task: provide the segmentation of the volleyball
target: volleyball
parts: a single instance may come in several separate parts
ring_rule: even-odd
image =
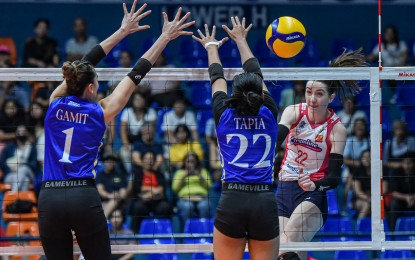
[[[305,45],[306,41],[306,29],[300,21],[295,18],[288,16],[284,16],[276,19],[268,26],[266,33],[266,42],[269,49],[279,57],[284,58],[290,58],[295,56],[302,50]]]

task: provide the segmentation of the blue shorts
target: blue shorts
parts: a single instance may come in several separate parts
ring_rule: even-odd
[[[298,181],[279,181],[276,196],[278,204],[278,210],[279,216],[290,218],[292,214],[299,204],[305,201],[311,202],[317,206],[320,210],[322,214],[323,220],[323,226],[326,221],[328,211],[327,196],[325,191],[305,191],[298,185]]]

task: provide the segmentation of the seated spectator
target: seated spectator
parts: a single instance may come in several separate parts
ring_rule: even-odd
[[[353,176],[353,186],[354,198],[353,207],[358,213],[358,219],[369,217],[371,212],[371,161],[370,154],[371,156],[370,150],[365,150],[361,155],[360,160],[360,164],[355,170]]]
[[[131,230],[126,227],[125,222],[125,217],[121,209],[116,209],[110,214],[109,218],[110,224],[109,233],[112,237],[111,241],[111,245],[136,245],[137,243],[135,239],[117,239],[117,236],[133,235],[134,234]],[[112,260],[125,260],[134,259],[134,255],[132,252],[128,254],[112,254]]]
[[[145,123],[140,130],[140,137],[141,135],[140,141],[136,142],[133,146],[132,159],[135,166],[143,168],[144,164],[141,158],[144,154],[148,152],[152,152],[155,156],[155,161],[153,167],[154,171],[160,171],[162,165],[164,161],[163,154],[163,149],[162,145],[156,142],[154,138],[155,132],[155,128],[153,124],[149,123]]]
[[[98,39],[94,36],[88,35],[87,30],[87,24],[84,18],[79,17],[74,20],[73,25],[73,29],[74,37],[70,38],[66,43],[65,49],[67,61],[79,60],[90,50],[96,45],[98,44]]]
[[[212,178],[212,186],[209,192],[209,196],[211,204],[211,212],[213,216],[216,211],[216,208],[218,204],[222,188],[222,183],[221,179],[222,175],[222,169],[219,151],[217,141],[216,131],[214,119],[210,118],[206,123],[205,132],[205,137],[208,148],[209,158],[209,165]]]
[[[4,183],[12,185],[12,191],[25,191],[29,190],[29,184],[34,183],[35,176],[39,171],[37,159],[37,153],[36,148],[33,142],[33,138],[25,125],[22,124],[17,126],[15,134],[16,140],[8,144],[4,149],[0,156],[0,168],[4,175]]]
[[[174,100],[183,99],[184,95],[180,88],[180,81],[158,81],[152,81],[143,81],[141,85],[147,89],[147,93],[149,93],[151,97],[151,101],[157,103],[158,107],[172,107],[176,101]],[[159,57],[155,63],[153,67],[156,68],[172,68],[175,67],[171,64],[167,64],[167,61],[165,53],[162,53]]]
[[[382,49],[382,65],[385,67],[399,67],[406,66],[408,61],[408,47],[404,40],[399,39],[399,33],[397,27],[393,25],[387,25],[384,29],[382,41],[381,45]],[[376,62],[378,59],[379,50],[379,46],[377,44],[367,58],[371,62]]]
[[[163,175],[161,172],[154,169],[155,159],[155,154],[149,151],[143,153],[141,159],[143,163],[143,167],[133,167],[133,175],[132,192],[134,200],[132,201],[131,212],[132,217],[131,228],[134,232],[138,232],[142,220],[147,217],[148,217],[151,212],[155,217],[170,217],[173,211],[171,205],[165,200],[165,180]]]
[[[118,66],[116,67],[123,68],[130,68],[132,67],[132,63],[134,59],[132,52],[128,51],[129,50],[125,50],[120,52],[118,62]],[[108,82],[107,83],[107,92],[110,92],[106,94],[110,94],[112,91],[120,82],[119,80],[112,80]],[[137,87],[137,91],[141,92],[141,88]]]
[[[415,152],[407,152],[403,157],[401,164],[402,168],[394,172],[394,174],[389,177],[389,181],[390,191],[392,196],[389,209],[388,216],[389,225],[392,231],[395,229],[396,221],[405,211],[415,211]]]
[[[0,84],[0,105],[2,105],[3,104],[5,100],[15,100],[19,105],[23,107],[25,113],[29,111],[30,103],[30,99],[28,91],[23,87],[22,86],[20,82],[18,83],[11,81],[1,81]]]
[[[201,163],[197,155],[193,152],[188,152],[183,161],[183,168],[176,171],[173,178],[172,187],[173,192],[177,195],[178,199],[177,203],[177,207],[184,223],[185,223],[187,219],[195,216],[203,218],[210,218],[210,211],[208,193],[211,186],[211,178],[209,173],[206,169],[202,167]],[[197,208],[197,215],[195,211]]]
[[[131,96],[131,107],[127,107],[121,114],[121,137],[123,144],[120,152],[121,158],[128,172],[132,171],[131,170],[132,154],[132,145],[136,142],[140,140],[139,132],[141,128],[146,122],[151,123],[155,125],[157,119],[157,115],[156,111],[152,108],[148,107],[146,100],[142,93],[136,92]]]
[[[14,100],[6,100],[1,108],[0,115],[0,154],[8,142],[14,141],[16,138],[16,127],[21,124],[25,124],[24,119],[25,115],[22,107]]]
[[[179,124],[185,124],[190,130],[192,139],[196,141],[199,139],[195,114],[191,111],[188,111],[186,101],[183,99],[176,99],[173,106],[173,111],[169,111],[164,115],[162,125],[161,127],[164,132],[165,138],[165,142],[169,144],[174,143],[178,143],[175,137],[174,132],[176,128]]]
[[[48,107],[49,105],[49,99],[52,93],[57,86],[56,82],[52,82],[48,81],[49,82],[37,82],[33,84],[33,88],[32,93],[33,100],[39,103],[44,107]]]
[[[343,109],[337,112],[336,113],[345,127],[347,131],[347,135],[349,136],[351,135],[354,128],[354,123],[355,123],[357,119],[364,119],[367,123],[367,117],[364,111],[356,109],[356,99],[354,96],[350,96],[344,103],[343,101]]]
[[[10,68],[14,67],[11,60],[11,52],[10,48],[7,45],[3,44],[1,45],[0,46],[0,68]]]
[[[122,205],[127,196],[128,177],[126,172],[119,160],[116,156],[111,154],[107,154],[101,159],[104,163],[104,169],[98,172],[96,178],[96,183],[97,189],[101,197],[103,209],[104,209],[105,216],[109,216],[114,210]]]
[[[345,205],[348,193],[352,190],[352,181],[354,174],[355,169],[360,166],[361,159],[362,153],[370,148],[370,141],[368,135],[367,125],[365,119],[361,118],[355,120],[353,131],[351,136],[347,137],[344,152],[343,154],[344,158],[344,165],[346,166],[344,169],[343,175],[346,179],[345,186],[343,194],[344,194],[343,204]]]
[[[305,102],[305,95],[304,95],[306,87],[305,86],[305,82],[300,80],[298,80],[293,82],[293,87],[284,89],[281,93],[281,97],[279,103],[279,114],[281,115],[285,108],[291,105],[292,105]]]
[[[31,38],[25,43],[23,53],[23,62],[22,67],[43,68],[56,68],[59,64],[60,61],[57,41],[49,37],[48,34],[50,26],[49,20],[42,18],[39,19],[34,22],[34,32],[35,34],[33,38]]]
[[[407,152],[415,152],[415,137],[409,136],[406,122],[398,120],[393,122],[393,135],[392,139],[387,140],[384,144],[383,151],[383,161],[384,171],[383,175],[386,177],[388,176],[392,176],[394,171],[400,169],[402,165],[402,160]]]
[[[169,148],[169,158],[170,166],[173,171],[183,167],[183,162],[186,156],[190,152],[194,152],[197,156],[199,161],[201,161],[204,155],[202,145],[197,141],[192,141],[190,138],[190,131],[186,124],[178,124],[174,132],[174,136],[176,143],[171,144]]]

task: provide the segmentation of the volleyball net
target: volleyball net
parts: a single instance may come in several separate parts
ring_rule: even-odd
[[[367,68],[262,68],[267,87],[278,105],[285,89],[292,89],[296,81],[319,80],[357,80],[361,82],[362,92],[356,96],[355,106],[367,116],[370,144],[371,177],[364,180],[370,183],[370,212],[367,216],[365,222],[357,219],[359,212],[347,205],[354,202],[353,194],[343,196],[336,190],[328,192],[329,206],[328,221],[312,242],[302,242],[281,244],[280,249],[292,251],[385,250],[412,250],[415,246],[415,216],[413,209],[404,212],[397,217],[409,217],[409,225],[405,230],[389,230],[385,216],[385,195],[382,191],[382,184],[384,179],[382,162],[384,142],[393,137],[393,119],[400,119],[405,122],[410,134],[415,134],[415,102],[412,97],[415,92],[415,67],[382,68],[369,67]],[[161,118],[173,108],[162,107],[156,103],[151,103],[146,109],[155,111],[154,132],[155,137],[163,146],[163,165],[160,169],[165,178],[164,193],[173,210],[172,215],[155,216],[153,212],[140,216],[132,214],[128,205],[134,199],[128,196],[125,198],[124,209],[126,222],[129,228],[136,217],[140,219],[139,227],[130,233],[111,234],[111,240],[134,241],[136,242],[112,245],[112,252],[120,254],[130,253],[139,254],[170,253],[178,254],[189,253],[212,253],[213,218],[215,213],[215,204],[221,193],[206,193],[208,212],[204,217],[197,216],[204,210],[195,208],[195,214],[190,217],[195,223],[185,220],[182,210],[177,210],[178,196],[172,189],[177,171],[186,162],[169,160],[172,141],[165,133],[166,125]],[[211,93],[207,68],[153,68],[148,74],[141,84],[150,85],[153,81],[167,86],[168,82],[178,82],[189,102],[187,109],[193,111],[196,119],[189,127],[191,135],[194,128],[199,138],[203,154],[199,159],[203,167],[207,169],[207,178],[214,186],[215,179],[210,161],[209,144],[205,137],[206,123],[212,117],[211,106]],[[9,82],[27,84],[32,94],[31,101],[35,100],[35,93],[50,83],[55,86],[62,81],[61,69],[10,69],[0,69],[0,85]],[[40,245],[31,244],[33,236],[21,235],[16,237],[9,234],[1,239],[7,246],[0,247],[0,255],[42,255],[43,251]],[[107,130],[113,138],[111,149],[103,153],[104,157],[110,154],[115,155],[122,163],[126,163],[127,173],[131,176],[131,170],[127,168],[137,162],[132,144],[127,150],[127,155],[121,158],[125,143],[120,135],[121,123],[118,119]],[[96,68],[100,86],[107,86],[109,90],[128,73],[130,69],[116,69]],[[242,69],[225,69],[225,78],[231,80],[237,74],[241,73]],[[160,231],[155,227],[168,219],[167,229]],[[344,108],[340,102],[335,101],[333,107],[336,112]],[[2,224],[5,230],[9,222],[4,216],[5,207],[3,207]],[[143,231],[143,223],[150,223],[150,231]],[[8,187],[1,193],[4,206]],[[23,89],[15,88],[8,95],[12,96]],[[381,99],[385,91],[389,91],[387,101]],[[16,245],[16,240],[26,241],[24,246]],[[105,162],[101,162],[101,168],[105,170]],[[114,192],[113,197],[121,196],[118,192]],[[128,181],[134,184],[134,178],[130,177]],[[151,187],[149,196],[155,196]],[[80,253],[79,248],[75,245],[75,252]],[[364,230],[359,229],[358,225],[365,226]],[[137,158],[142,163],[146,158]],[[19,162],[4,162],[18,165]],[[415,182],[407,184],[415,187]],[[28,189],[36,189],[33,184]],[[199,202],[201,197],[193,200]],[[39,147],[45,144],[37,143]],[[204,230],[199,228],[206,225]],[[127,122],[134,122],[128,118]],[[405,177],[403,173],[397,173]]]

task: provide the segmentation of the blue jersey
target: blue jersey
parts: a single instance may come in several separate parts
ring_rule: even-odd
[[[262,106],[257,116],[240,116],[236,114],[235,109],[229,107],[224,111],[216,128],[219,149],[222,159],[222,165],[223,169],[222,180],[226,182],[269,184],[273,184],[273,169],[275,154],[277,127],[277,123],[273,114],[266,106]]]
[[[44,169],[43,180],[62,180],[84,178],[94,179],[96,175],[95,170],[99,150],[103,143],[103,138],[106,128],[103,111],[99,104],[72,96],[59,98],[52,102],[46,114],[45,121],[45,146]]]

